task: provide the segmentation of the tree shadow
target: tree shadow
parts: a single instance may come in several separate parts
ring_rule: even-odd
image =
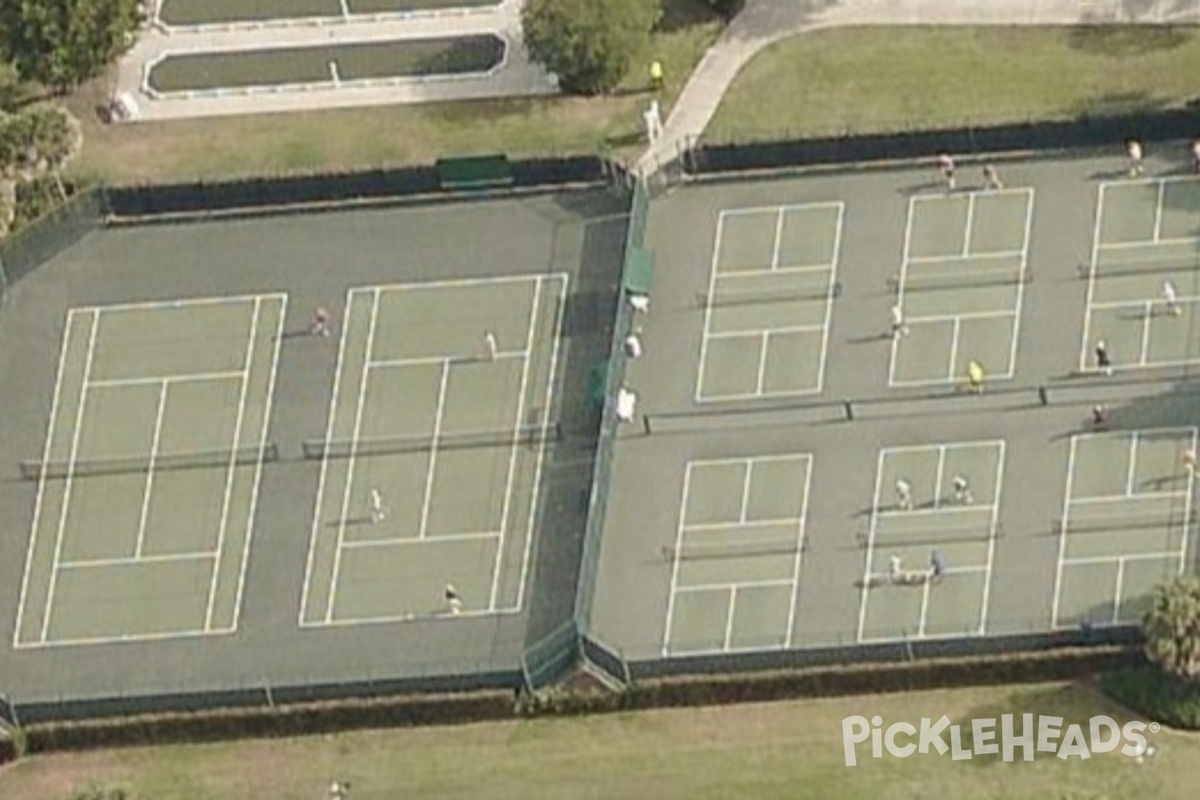
[[[654,30],[658,33],[669,34],[694,26],[722,20],[722,16],[703,0],[662,0],[662,14]]]
[[[1123,59],[1158,51],[1173,49],[1185,44],[1190,38],[1189,32],[1177,27],[1153,26],[1136,26],[1112,24],[1082,25],[1071,28],[1067,40],[1070,47],[1079,51],[1112,59]],[[1126,19],[1138,19],[1140,12],[1126,12]]]

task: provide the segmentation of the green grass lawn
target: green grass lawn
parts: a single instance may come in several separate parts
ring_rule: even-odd
[[[341,171],[434,162],[440,156],[507,152],[511,157],[595,153],[602,140],[612,144],[622,156],[638,153],[643,139],[641,112],[647,102],[648,64],[657,57],[665,66],[664,113],[671,105],[691,71],[722,28],[718,17],[706,10],[701,0],[666,0],[666,14],[649,52],[636,59],[624,86],[610,97],[523,99],[353,109],[107,126],[100,124],[93,109],[105,101],[108,84],[100,80],[82,88],[67,102],[83,122],[84,147],[72,168],[76,174],[121,183],[160,182],[240,176]]]
[[[326,737],[124,750],[30,758],[0,771],[0,796],[25,800],[68,800],[72,791],[90,784],[124,787],[133,800],[226,800],[244,798],[314,800],[333,776],[352,782],[354,800],[587,798],[687,800],[750,798],[757,800],[897,800],[906,799],[1035,800],[1193,800],[1200,780],[1200,738],[1164,731],[1149,737],[1160,753],[1145,766],[1121,755],[1098,754],[1086,761],[1039,754],[1032,763],[1005,763],[993,757],[958,762],[935,754],[873,760],[861,745],[859,767],[844,766],[840,720],[851,715],[881,715],[888,723],[946,715],[956,722],[1013,713],[1063,716],[1070,724],[1104,712],[1122,723],[1130,717],[1085,686],[1048,684],[874,696],[434,728],[349,733]]]
[[[1200,94],[1200,31],[1192,28],[855,28],[800,35],[775,44],[758,55],[737,77],[704,136],[709,142],[887,131],[1044,119],[1172,107]]]

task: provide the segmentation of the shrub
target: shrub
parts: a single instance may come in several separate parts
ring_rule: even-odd
[[[1179,728],[1200,731],[1200,685],[1173,677],[1153,665],[1143,664],[1107,673],[1101,678],[1101,685],[1104,691],[1115,700],[1155,720]]]

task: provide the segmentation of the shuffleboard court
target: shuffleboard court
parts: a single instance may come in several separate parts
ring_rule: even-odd
[[[522,605],[537,504],[537,489],[546,451],[558,434],[551,413],[558,344],[568,282],[566,274],[357,288],[350,291],[325,440],[306,445],[306,450],[323,460],[300,618],[302,627],[400,620],[450,613],[476,615],[517,611]],[[447,606],[448,585],[461,597],[461,605]]]
[[[940,196],[916,196],[910,199],[902,265],[894,284],[905,327],[893,340],[889,377],[890,386],[941,385],[963,381],[970,361],[980,363],[989,379],[1009,379],[1014,374],[1024,294],[1029,276],[1027,265],[1034,196],[1032,189],[974,191]]]
[[[233,632],[236,628],[263,462],[273,456],[267,430],[287,299],[281,294],[71,309],[67,316],[44,453],[21,466],[26,477],[40,481],[14,637],[15,648]]]
[[[822,390],[833,303],[837,293],[837,266],[844,212],[842,203],[818,203],[801,205],[721,210],[718,219],[708,291],[697,299],[705,314],[695,401],[730,401],[818,393]]]
[[[170,28],[261,26],[345,21],[365,15],[380,15],[451,12],[455,13],[498,6],[502,0],[159,0],[155,18],[160,25]]]
[[[1146,602],[1156,585],[1180,575],[1187,567],[1188,550],[1193,528],[1192,503],[1195,476],[1187,455],[1197,447],[1196,427],[1080,434],[1071,439],[1066,496],[1063,514],[1056,527],[1060,545],[1053,616],[1055,626],[1136,624],[1146,609]]]
[[[295,88],[356,86],[380,81],[426,79],[436,76],[484,74],[500,66],[506,57],[507,43],[499,36],[482,34],[441,38],[394,40],[375,42],[186,53],[168,53],[147,66],[143,88],[153,96],[165,97],[202,93],[250,93]]]

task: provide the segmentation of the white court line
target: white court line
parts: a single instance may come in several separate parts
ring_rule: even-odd
[[[424,366],[446,364],[488,362],[522,359],[528,358],[529,352],[509,351],[499,351],[494,358],[483,356],[435,356],[398,359],[384,359],[371,361],[364,365],[367,369],[398,368],[414,366]]]
[[[895,303],[901,310],[901,317],[905,324],[910,324],[904,311],[906,304],[906,289],[908,268],[910,263],[911,240],[914,222],[916,198],[910,196],[907,214],[903,243],[901,264],[897,284]],[[900,338],[893,334],[890,350],[888,379],[890,386],[894,386],[900,345]]]
[[[535,523],[540,497],[541,479],[547,447],[545,443],[538,447],[534,473],[533,488],[526,526],[527,534],[521,564],[521,573],[515,610],[523,608],[524,593],[533,546],[535,530]],[[557,372],[562,326],[565,310],[567,293],[569,286],[569,278],[565,273],[552,276],[557,281],[561,281],[561,288],[558,297],[557,312],[552,333],[552,346],[550,362],[550,374],[545,386],[542,423],[551,418]]]
[[[70,468],[66,477],[56,533],[54,552],[42,619],[39,641],[42,645],[46,643],[57,582],[58,566],[61,560],[66,524],[74,482],[74,466],[77,460],[79,446],[87,401],[88,385],[92,368],[100,315],[100,311],[91,311],[92,316],[79,399],[76,413],[69,458]]]
[[[839,200],[807,203],[771,205],[722,209],[718,212],[720,216],[732,216],[760,214],[835,207],[840,204]]]
[[[352,15],[348,4],[348,0],[340,0],[340,7],[343,18],[348,18]]]
[[[873,512],[870,520],[865,554],[860,596],[860,606],[856,638],[859,642],[863,641],[870,589],[872,584],[874,550],[878,520],[878,515]],[[889,454],[892,450],[884,447],[877,455],[875,486],[873,494],[874,500],[872,504],[872,509],[878,509],[881,504],[881,491],[884,472],[884,465]]]
[[[449,619],[458,620],[490,618],[511,615],[517,612],[510,611],[465,610],[452,617],[448,611],[438,610],[426,612],[415,612],[333,619],[327,623],[322,622],[301,624],[301,628],[345,628],[369,625],[407,623],[417,621],[444,620]]]
[[[225,632],[236,630],[241,607],[249,561],[249,553],[254,532],[254,524],[261,485],[261,479],[264,466],[263,460],[259,459],[254,467],[255,471],[247,517],[248,532],[243,545],[238,583],[234,602],[235,616],[234,624],[228,629],[221,629]],[[266,397],[264,405],[262,422],[259,433],[259,445],[264,445],[267,440],[277,376],[279,359],[283,338],[283,333],[286,316],[288,299],[285,294],[278,297],[280,303],[279,314],[275,335]]]
[[[716,277],[717,281],[736,281],[742,278],[749,278],[772,277],[782,274],[801,274],[829,272],[833,268],[833,264],[807,264],[801,265],[780,266],[774,269],[740,269],[733,272],[719,273]]]
[[[830,290],[825,299],[826,307],[824,312],[822,338],[817,375],[817,392],[823,391],[825,374],[832,326],[834,293],[833,289],[837,284],[837,276],[839,267],[843,232],[845,204],[840,201],[837,205],[837,213],[834,236],[834,251],[832,255],[832,269],[829,281]]]
[[[696,523],[683,525],[685,532],[697,532],[727,530],[731,528],[745,528],[770,527],[788,525],[803,521],[803,517],[789,517],[785,518],[775,518],[764,520],[752,520],[744,519],[736,521],[709,523]]]
[[[1119,619],[1119,615],[1123,588],[1126,559],[1122,558],[1117,561],[1117,572],[1114,583],[1114,590],[1112,623],[1116,624]]]
[[[325,490],[330,460],[327,453],[323,453],[313,514],[313,522],[310,538],[309,550],[301,595],[301,607],[298,623],[302,628],[306,623],[308,602],[318,543],[322,525],[322,514],[324,507]],[[356,289],[351,289],[347,295],[339,348],[335,364],[332,391],[326,429],[325,441],[332,441],[338,409],[338,399],[344,363],[344,358],[348,340],[349,322],[353,314],[354,300],[360,291]]]
[[[729,590],[729,596],[722,649],[727,652],[731,645],[736,609],[738,589],[737,585],[732,585]]]
[[[988,540],[988,550],[981,608],[979,634],[983,636],[986,632],[989,613],[990,587],[994,572],[994,564],[997,535],[999,524],[999,507],[1002,496],[1004,468],[1006,461],[1006,440],[999,440],[999,452],[994,480],[994,500],[992,507],[990,534]]]
[[[989,512],[995,503],[986,504],[958,505],[941,506],[930,508],[915,508],[910,511],[897,510],[890,508],[881,509],[876,513],[881,519],[896,518],[910,518],[924,516],[944,516],[954,514],[974,514],[979,515]]]
[[[935,509],[941,506],[941,495],[944,478],[944,469],[947,451],[946,444],[941,444],[937,446],[938,458],[935,474],[933,497],[933,505]]]
[[[750,496],[753,466],[753,459],[746,459],[739,516],[738,522],[739,526],[747,522],[748,506]]]
[[[86,312],[97,311],[109,314],[132,311],[163,309],[184,309],[218,305],[233,305],[241,303],[252,303],[257,299],[270,297],[277,298],[283,298],[287,295],[283,293],[268,293],[266,294],[254,294],[219,296],[174,300],[152,301],[81,307],[75,310]]]
[[[169,391],[169,381],[161,381],[158,396],[147,471],[143,486],[143,494],[133,558],[141,558],[143,552],[146,527],[156,473],[155,468],[159,454],[161,435]]]
[[[1063,511],[1061,518],[1061,529],[1059,533],[1059,552],[1057,557],[1055,586],[1051,612],[1051,626],[1058,626],[1058,622],[1062,588],[1064,563],[1069,527],[1070,511],[1072,503],[1074,472],[1079,436],[1071,436],[1068,459]]]
[[[809,501],[814,458],[810,455],[805,456],[805,481],[803,491],[801,507],[802,517],[797,520],[797,545],[794,557],[786,632],[785,647],[791,648],[793,640],[793,634],[803,553],[807,530],[808,505]]]
[[[407,546],[415,545],[428,546],[444,543],[454,543],[466,541],[477,541],[500,538],[501,532],[497,531],[487,531],[485,532],[469,532],[450,534],[440,534],[436,536],[422,539],[396,537],[345,542],[342,546],[345,550],[382,547]]]
[[[1140,346],[1140,354],[1138,366],[1143,366],[1147,364],[1154,301],[1145,301],[1145,311],[1142,317],[1142,334]]]
[[[324,619],[327,624],[332,619],[338,585],[342,550],[349,511],[349,504],[353,486],[353,480],[356,463],[370,370],[361,369],[351,441],[351,447],[338,523],[333,564]],[[365,361],[369,361],[373,351],[381,294],[379,288],[371,291],[372,299],[367,338],[365,345]]]
[[[496,559],[492,564],[492,593],[487,603],[488,610],[496,610],[496,597],[500,589],[500,574],[504,566],[504,545],[508,542],[509,524],[509,511],[512,499],[512,483],[516,479],[517,463],[517,456],[521,451],[517,438],[524,419],[524,408],[526,408],[526,393],[529,388],[529,369],[534,360],[530,357],[521,364],[521,385],[517,392],[517,411],[515,419],[512,423],[512,441],[509,456],[509,471],[504,490],[504,499],[500,507],[500,540],[496,548]],[[541,312],[541,277],[533,285],[533,302],[529,309],[529,328],[526,332],[526,353],[532,353],[538,332],[538,322]]]
[[[541,277],[526,275],[499,276],[484,278],[451,279],[360,287],[350,290],[358,293],[377,292],[384,294],[399,293],[411,293],[448,288],[454,288],[521,283],[529,283],[532,277]]]
[[[514,435],[511,442],[506,485],[502,506],[500,524],[501,531],[492,570],[492,582],[488,606],[488,610],[495,610],[503,564],[503,556],[509,528],[508,520],[519,452],[518,430],[523,423],[530,370],[532,358],[526,358],[522,365],[514,424]],[[525,351],[532,354],[535,345],[538,319],[540,313],[542,290],[542,278],[535,280],[526,338]]]
[[[1128,494],[1108,495],[1074,498],[1070,501],[1073,507],[1092,504],[1127,503],[1131,500],[1148,500],[1159,499],[1168,500],[1183,497],[1188,493],[1181,490],[1162,492],[1147,492]]]
[[[1169,237],[1155,240],[1142,240],[1122,242],[1103,243],[1099,246],[1101,251],[1114,251],[1144,248],[1152,248],[1164,246],[1185,245],[1200,243],[1200,237]]]
[[[429,455],[418,530],[418,539],[422,540],[426,538],[428,523],[437,468],[439,445],[442,433],[450,371],[450,363],[443,360],[440,373]]]
[[[925,635],[925,630],[927,622],[928,607],[930,594],[931,580],[926,580],[922,585],[922,595],[920,609],[918,618],[917,637],[922,639]]]
[[[791,579],[774,579],[769,580],[734,581],[714,583],[696,584],[679,586],[677,592],[680,594],[719,591],[727,591],[734,588],[767,588],[791,585]]]
[[[707,293],[705,294],[704,317],[700,347],[696,387],[693,399],[699,403],[704,399],[704,382],[709,336],[713,311],[713,303],[714,293],[718,271],[718,261],[726,212],[722,210],[719,214],[714,240]]]
[[[125,557],[90,559],[84,559],[62,562],[59,566],[59,570],[100,568],[161,563],[169,563],[215,559],[219,557],[219,551],[213,551],[171,554],[147,555],[132,557]]]
[[[1014,314],[1012,310],[968,312],[954,314],[920,316],[905,320],[906,324],[913,325],[931,323],[939,324],[978,320],[1011,318]]]
[[[1165,182],[1159,181],[1157,188],[1155,214],[1153,226],[1153,242],[1159,245],[1161,237],[1161,228],[1164,208]]]
[[[1094,310],[1103,310],[1129,308],[1135,307],[1152,309],[1160,301],[1156,300],[1137,299],[1135,300],[1126,300],[1106,301],[1092,304],[1091,308]],[[1200,302],[1200,295],[1186,295],[1175,298],[1180,305]],[[1146,313],[1145,318],[1151,315]]]
[[[71,647],[103,645],[114,644],[147,643],[181,639],[190,639],[218,635],[214,633],[200,629],[191,630],[117,635],[58,639],[25,647],[50,650]]]
[[[29,585],[37,543],[40,521],[43,508],[45,488],[48,480],[44,470],[37,488],[30,538],[17,608],[13,637],[13,646],[15,650],[23,646],[20,640]],[[69,309],[67,313],[49,416],[48,427],[42,455],[42,465],[49,462],[55,433],[67,353],[69,352],[75,314],[75,309]]]
[[[1129,455],[1125,491],[1126,497],[1133,497],[1136,474],[1137,458],[1137,451],[1140,440],[1139,431],[1132,431],[1129,441]]]
[[[1092,249],[1088,277],[1088,283],[1086,291],[1085,314],[1083,329],[1083,338],[1079,361],[1079,368],[1081,372],[1087,370],[1091,346],[1091,321],[1093,315],[1097,273],[1105,194],[1110,183],[1106,182],[1100,185],[1098,190],[1096,210],[1094,221]]]
[[[776,227],[774,237],[771,265],[771,270],[774,271],[777,267],[779,263],[785,214],[782,208],[777,211]]]
[[[995,251],[991,252],[981,252],[959,255],[931,256],[912,256],[906,260],[911,265],[933,264],[959,262],[969,259],[975,261],[989,259],[1001,259],[1018,258],[1022,256],[1022,251]]]
[[[759,357],[757,368],[755,391],[754,395],[760,395],[764,392],[767,361],[769,352],[771,331],[762,331],[760,336]]]
[[[1165,552],[1132,553],[1108,556],[1076,557],[1068,558],[1063,561],[1063,566],[1081,566],[1103,564],[1108,564],[1124,560],[1132,561],[1175,560],[1179,558],[1178,552]]]
[[[961,253],[962,257],[967,257],[971,255],[970,250],[970,241],[973,230],[976,194],[973,192],[968,195],[968,200]]]
[[[1182,573],[1183,565],[1187,563],[1186,559],[1192,527],[1192,508],[1195,472],[1194,468],[1186,471],[1187,489],[1185,499],[1185,511],[1183,533],[1180,549],[1180,568]],[[1190,452],[1195,453],[1197,446],[1197,429],[1193,428],[1189,446]]]
[[[808,325],[806,326],[794,326],[771,328],[763,330],[719,332],[709,334],[707,338],[711,340],[746,338],[757,338],[761,340],[767,335],[777,335],[795,333],[814,333],[822,331],[824,326]]]
[[[960,348],[961,325],[962,319],[956,316],[953,320],[952,325],[951,347],[949,353],[946,380],[953,381],[957,373],[956,369],[958,356]]]
[[[244,369],[235,371],[224,371],[163,376],[130,378],[100,379],[90,382],[89,389],[104,388],[122,388],[149,385],[158,385],[165,381],[173,383],[188,383],[238,379],[244,375]]]
[[[673,613],[679,582],[679,576],[681,560],[677,557],[672,559],[672,571],[670,582],[662,650],[664,656],[670,656],[670,644],[673,621]],[[688,462],[685,469],[682,495],[680,505],[674,550],[676,554],[682,552],[683,537],[692,471],[697,462]]]
[[[249,384],[252,372],[259,319],[262,305],[260,300],[256,300],[253,309],[245,354],[243,360],[244,368],[242,372],[238,408],[235,419],[230,460],[226,466],[226,478],[222,501],[216,547],[217,553],[223,553],[227,533],[232,492],[235,480],[237,461],[237,450],[240,444]],[[220,559],[213,566],[206,606],[204,630],[211,630],[217,587],[220,574]]]
[[[1034,208],[1035,196],[1034,190],[1030,188],[1026,197],[1026,212],[1024,232],[1020,259],[1020,280],[1017,286],[1017,296],[1013,316],[1013,325],[1008,366],[1009,376],[1015,374],[1022,316],[1026,286],[1026,279],[1028,268],[1028,256],[1030,245],[1032,229],[1032,217]]]

